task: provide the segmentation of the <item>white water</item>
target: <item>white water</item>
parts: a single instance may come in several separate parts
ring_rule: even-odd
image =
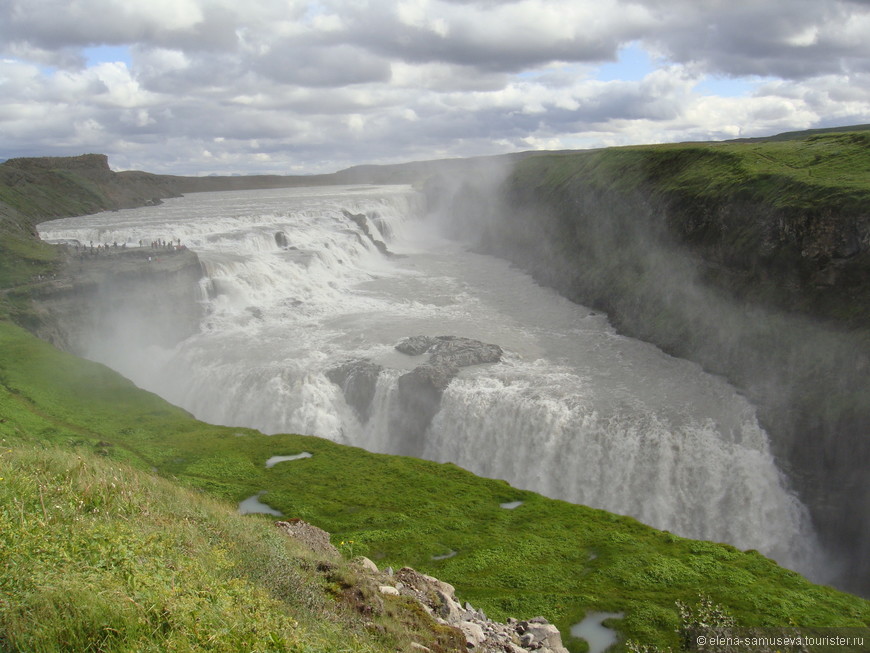
[[[203,301],[209,310],[200,332],[171,350],[141,347],[121,333],[97,334],[88,355],[115,368],[139,384],[213,423],[254,427],[268,433],[293,432],[313,434],[387,453],[402,449],[388,427],[396,403],[396,378],[426,358],[400,355],[392,345],[410,335],[460,335],[499,345],[506,351],[502,363],[465,368],[447,389],[426,437],[422,455],[551,496],[638,517],[641,521],[685,536],[729,542],[742,549],[755,548],[794,569],[818,578],[820,557],[805,509],[789,491],[773,460],[752,406],[722,379],[704,373],[697,365],[667,356],[651,345],[616,334],[604,316],[568,301],[497,259],[472,253],[438,235],[437,225],[420,218],[417,197],[406,187],[336,187],[194,194],[159,206],[42,223],[42,238],[137,244],[139,240],[178,239],[199,254],[204,266]],[[324,371],[351,358],[368,358],[383,365],[368,422],[362,425]],[[403,258],[384,257],[340,209],[367,214],[372,232]],[[283,230],[292,249],[279,248],[273,234]]]

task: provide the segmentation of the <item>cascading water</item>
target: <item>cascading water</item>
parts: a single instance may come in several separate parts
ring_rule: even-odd
[[[178,240],[199,254],[205,273],[202,298],[208,311],[200,332],[169,350],[125,340],[124,334],[95,334],[86,353],[209,422],[255,427],[263,431],[309,433],[387,453],[408,452],[407,435],[395,426],[401,402],[397,379],[427,359],[398,352],[393,346],[407,336],[463,336],[498,345],[505,351],[499,363],[463,367],[448,385],[412,454],[439,461],[452,461],[474,472],[554,497],[634,516],[647,523],[685,536],[729,542],[741,548],[754,548],[817,579],[822,561],[805,509],[791,493],[774,462],[752,406],[724,381],[642,342],[617,335],[604,317],[536,285],[529,277],[497,259],[472,253],[438,235],[437,226],[422,219],[418,197],[407,187],[326,187],[193,195],[153,207],[41,224],[43,239],[74,239],[84,243]],[[333,370],[349,361],[363,361],[372,380],[363,413],[347,399]]]

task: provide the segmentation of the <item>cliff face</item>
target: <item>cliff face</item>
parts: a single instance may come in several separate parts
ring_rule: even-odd
[[[148,343],[169,345],[190,334],[200,320],[196,294],[201,273],[196,255],[187,251],[152,256],[154,252],[119,249],[80,252],[48,246],[37,239],[36,224],[44,220],[158,203],[163,198],[179,195],[172,179],[139,172],[115,173],[109,167],[106,155],[90,154],[74,157],[14,158],[0,165],[0,314],[6,314],[35,333],[69,351],[85,355],[95,344],[137,329]]]
[[[490,195],[467,183],[456,191],[449,209],[456,233],[475,242],[483,251],[507,258],[571,299],[606,311],[621,332],[655,343],[672,354],[699,362],[709,371],[726,376],[754,401],[781,465],[811,511],[823,541],[847,570],[839,584],[855,591],[870,592],[870,525],[858,516],[870,513],[870,485],[866,480],[870,450],[870,190],[848,180],[838,184],[821,166],[794,174],[755,169],[757,156],[777,157],[777,150],[761,144],[744,154],[733,143],[718,150],[713,146],[675,146],[539,156],[522,161]],[[834,135],[786,148],[806,147],[805,160],[814,161],[832,146],[866,177],[870,164],[870,138]],[[441,196],[445,186],[433,186]]]
[[[109,346],[123,346],[124,342],[170,347],[196,332],[199,327],[202,312],[198,290],[202,272],[198,257],[189,250],[167,251],[162,250],[113,248],[75,253],[69,252],[52,276],[33,288],[31,294],[35,315],[33,332],[63,350],[87,357],[98,356],[102,348]]]

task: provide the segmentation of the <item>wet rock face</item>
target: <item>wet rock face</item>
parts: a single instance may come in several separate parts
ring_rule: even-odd
[[[410,355],[430,354],[429,361],[421,367],[429,366],[434,367],[448,367],[459,368],[478,364],[499,362],[503,353],[502,349],[498,345],[488,344],[472,339],[454,336],[413,336],[403,340],[394,347],[397,351]]]
[[[381,254],[388,257],[393,255],[388,249],[385,243],[373,235],[369,227],[367,216],[363,214],[353,214],[342,208],[342,212],[345,217],[355,223],[364,234],[373,244]]]
[[[420,455],[423,447],[423,437],[439,407],[443,392],[462,367],[480,364],[500,362],[503,352],[501,347],[476,340],[454,336],[414,336],[405,339],[396,345],[396,350],[411,356],[429,354],[429,360],[397,379],[399,404],[391,419],[390,429],[395,441],[401,442],[401,453],[408,455]]]
[[[396,452],[402,455],[421,456],[424,435],[440,406],[442,394],[461,368],[473,365],[499,362],[503,353],[501,347],[476,340],[454,336],[413,336],[403,340],[394,347],[400,352],[412,356],[429,355],[425,362],[399,377],[397,384],[397,401],[388,420],[391,438],[396,444]],[[368,423],[379,376],[383,368],[367,358],[347,361],[327,371],[325,376],[342,389],[347,404],[354,410],[362,424]]]
[[[326,375],[332,382],[341,387],[347,404],[352,407],[362,423],[366,423],[370,416],[371,406],[382,367],[366,359],[358,359],[349,361],[327,371]]]

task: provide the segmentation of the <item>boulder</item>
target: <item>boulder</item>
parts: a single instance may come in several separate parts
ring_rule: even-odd
[[[378,380],[382,367],[366,359],[348,360],[337,367],[332,368],[326,372],[327,378],[342,389],[346,402],[354,411],[361,422],[366,423],[370,416],[371,405],[376,389]]]
[[[437,341],[435,337],[421,336],[412,336],[404,339],[395,345],[395,349],[402,353],[413,356],[421,355],[427,352]]]
[[[360,556],[354,559],[354,561],[360,567],[367,571],[375,574],[379,572],[377,565],[373,561],[368,558],[364,556]]]
[[[342,557],[337,548],[331,544],[329,533],[300,519],[294,519],[287,521],[278,521],[274,525],[286,534],[300,542],[316,553],[330,557]]]
[[[380,585],[378,588],[381,594],[388,595],[398,596],[400,594],[399,590],[395,587],[386,585]]]
[[[467,646],[469,648],[478,648],[483,644],[486,638],[482,628],[476,623],[468,621],[463,621],[458,624],[459,629],[460,629],[465,637]]]
[[[503,353],[501,347],[468,338],[453,336],[441,336],[433,337],[420,335],[406,338],[395,346],[398,351],[410,355],[430,354],[428,361],[398,378],[399,410],[392,417],[390,427],[396,441],[402,443],[402,450],[397,452],[406,455],[421,455],[423,447],[422,439],[432,419],[439,409],[443,392],[462,367],[499,361]]]

